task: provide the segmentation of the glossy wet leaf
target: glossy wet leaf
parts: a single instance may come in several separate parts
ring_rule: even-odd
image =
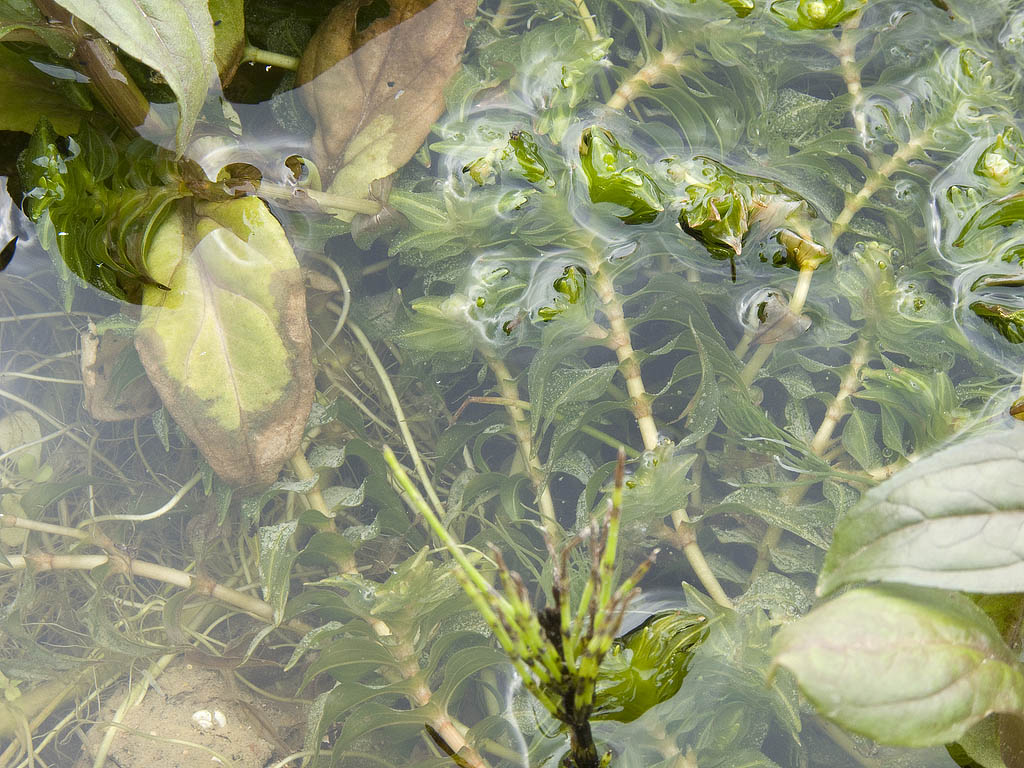
[[[387,5],[388,13],[361,30],[356,21],[364,2],[339,5],[318,29],[302,57],[298,75],[306,104],[318,125],[313,139],[316,161],[331,192],[366,198],[371,182],[388,176],[404,166],[417,150],[444,109],[443,90],[458,69],[469,31],[467,23],[476,12],[476,0],[398,0]]]
[[[143,285],[162,285],[148,270],[145,259],[157,227],[169,213],[174,201],[186,194],[167,153],[141,140],[114,139],[86,125],[64,144],[46,117],[38,122],[28,145],[18,158],[19,175],[26,194],[24,205],[26,214],[36,223],[40,240],[54,259],[80,278],[116,298],[138,303]]]
[[[661,190],[646,168],[644,160],[633,150],[622,145],[610,131],[600,127],[589,127],[582,132],[579,148],[580,162],[587,185],[590,200],[595,203],[611,203],[626,209],[630,212],[620,217],[627,224],[651,223],[663,209]]]
[[[832,28],[858,13],[864,5],[863,0],[775,0],[770,7],[772,13],[783,19],[792,30],[815,30]]]
[[[989,619],[972,601],[957,594],[906,586],[896,585],[854,589],[779,630],[774,642],[774,662],[794,673],[803,693],[822,715],[846,728],[886,744],[918,747],[944,744],[962,737],[971,727],[993,712],[1019,712],[1024,704],[1024,673]]]
[[[969,306],[970,310],[998,332],[1005,339],[1012,344],[1019,344],[1024,342],[1024,308],[983,301],[974,301]]]
[[[156,70],[165,80],[177,97],[180,113],[174,141],[179,155],[183,152],[216,73],[213,24],[206,0],[56,0],[60,5],[95,29],[98,33],[130,55]]]
[[[82,117],[87,111],[83,106],[72,101],[53,79],[47,76],[24,59],[5,46],[0,48],[0,129],[31,133],[42,116],[51,120],[56,130],[65,135],[77,130]],[[3,31],[3,10],[0,6],[0,36]]]
[[[16,41],[18,33],[28,33],[53,50],[58,56],[65,57],[72,55],[75,47],[73,37],[58,28],[53,28],[32,0],[3,0],[0,4],[0,39],[11,37],[8,42]]]
[[[1024,529],[1024,430],[1014,429],[956,445],[919,461],[867,493],[861,502],[839,521],[818,584],[819,594],[828,594],[844,584],[859,581],[886,581],[987,593],[1024,591],[1024,556],[1015,545]]]
[[[222,203],[199,204],[193,212],[186,202],[157,231],[146,265],[170,290],[153,287],[145,292],[136,343],[142,362],[169,412],[222,478],[231,484],[270,484],[297,447],[309,413],[313,390],[309,327],[306,319],[304,287],[297,261],[278,223],[259,199],[250,197]]]
[[[637,628],[617,639],[600,667],[596,684],[594,720],[633,721],[652,707],[670,698],[678,692],[687,674],[693,654],[708,633],[706,616],[682,611],[673,611],[653,616]]]

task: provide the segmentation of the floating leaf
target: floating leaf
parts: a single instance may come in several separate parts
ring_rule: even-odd
[[[775,663],[792,670],[803,693],[822,715],[846,728],[886,744],[919,747],[945,744],[963,736],[971,727],[993,712],[1019,712],[1024,705],[1024,672],[990,620],[972,601],[961,595],[913,587],[892,585],[855,589],[781,629],[774,642]]]
[[[284,462],[296,451],[310,410],[313,391],[310,332],[305,312],[304,288],[299,266],[279,224],[259,198],[249,197],[222,203],[200,203],[193,212],[187,203],[181,204],[156,233],[146,266],[170,289],[146,288],[136,342],[141,360],[169,412],[224,480],[233,484],[272,483]]]
[[[691,162],[669,161],[666,167],[669,177],[685,182],[685,199],[678,218],[680,228],[703,245],[714,259],[730,261],[735,281],[735,257],[740,255],[751,233],[756,231],[762,236],[790,218],[795,212],[806,210],[806,202],[773,180],[740,174],[709,158],[697,157]],[[798,268],[822,264],[830,258],[821,245],[788,230],[782,230],[778,239],[783,250],[779,253],[778,264]]]
[[[366,197],[371,183],[399,170],[417,151],[444,108],[443,88],[459,67],[469,30],[467,23],[476,12],[476,0],[393,0],[387,6],[389,13],[360,30],[356,19],[371,3],[364,1],[339,4],[315,33],[302,58],[297,77],[298,84],[305,84],[302,95],[317,124],[314,142],[316,165],[334,193]]]
[[[984,593],[1024,592],[1024,556],[1014,545],[1024,529],[1024,429],[1013,429],[953,446],[918,462],[872,490],[838,524],[818,583],[819,594],[828,594],[844,584],[859,581],[879,580]]]
[[[176,133],[176,142],[179,156],[185,147],[215,75],[215,49],[213,24],[206,0],[55,0],[65,9],[92,27],[101,35],[128,54],[156,70],[166,81],[178,99],[180,115]]]
[[[771,12],[781,18],[793,30],[810,30],[829,29],[834,27],[858,13],[864,4],[862,0],[777,0],[770,5]]]

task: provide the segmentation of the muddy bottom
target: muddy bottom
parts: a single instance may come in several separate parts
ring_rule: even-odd
[[[220,672],[183,663],[174,663],[151,685],[142,702],[127,713],[110,746],[106,765],[121,768],[193,768],[222,765],[238,768],[262,768],[300,749],[304,716],[302,708],[259,698],[239,684],[231,686]],[[101,708],[96,725],[87,732],[82,756],[73,768],[91,768],[109,723],[126,695],[128,686],[124,686]]]

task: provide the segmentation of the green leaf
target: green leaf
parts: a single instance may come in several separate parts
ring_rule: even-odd
[[[734,505],[741,510],[754,514],[770,524],[791,532],[822,549],[828,549],[828,530],[831,522],[819,507],[804,504],[797,506],[787,505],[774,493],[766,489],[752,486],[740,489],[728,495],[721,503],[710,511],[717,514],[722,512],[733,511]]]
[[[298,554],[291,542],[299,523],[293,520],[270,526],[264,526],[259,529],[257,535],[259,553],[258,568],[264,600],[273,608],[274,623],[279,624],[282,619],[290,590],[290,576],[292,564]]]
[[[13,33],[24,31],[30,32],[60,57],[65,58],[72,56],[75,48],[74,36],[50,23],[31,0],[0,0],[0,40]]]
[[[847,452],[858,462],[863,469],[869,470],[879,467],[882,463],[881,451],[875,438],[879,420],[878,416],[856,408],[850,415],[843,428],[842,435],[842,443]]]
[[[963,757],[975,763],[982,768],[1008,768],[1000,754],[1000,747],[997,717],[989,716],[974,726],[957,741],[955,745],[950,745],[949,749],[952,757],[957,760],[957,752],[963,752]],[[957,761],[963,764],[962,760]]]
[[[974,301],[969,306],[972,312],[994,328],[1008,341],[1013,344],[1018,344],[1024,342],[1024,309],[1010,304],[1001,304],[992,302]]]
[[[305,295],[299,265],[278,222],[258,198],[248,197],[226,202],[198,204],[194,213],[183,202],[157,231],[146,263],[151,273],[170,290],[146,287],[136,341],[140,358],[168,410],[224,481],[233,484],[270,483],[299,445],[312,402],[313,388],[310,332],[305,312]]]
[[[208,8],[214,31],[214,60],[220,77],[222,88],[230,82],[241,60],[246,44],[243,8],[245,0],[208,0]]]
[[[176,133],[176,144],[179,155],[184,151],[215,74],[215,55],[214,28],[206,0],[56,0],[60,5],[93,28],[102,36],[128,54],[156,70],[166,81],[178,99],[180,115]]]
[[[660,189],[646,169],[644,161],[632,150],[622,146],[611,132],[601,127],[592,127],[584,130],[581,136],[579,150],[582,169],[587,182],[590,199],[594,203],[612,203],[628,210],[628,214],[620,217],[625,224],[651,223],[663,209]]]
[[[333,512],[340,508],[347,508],[358,507],[363,503],[365,496],[365,480],[359,487],[355,488],[340,486],[329,486],[323,490],[323,496],[329,510]]]
[[[9,48],[4,46],[0,48],[0,129],[31,133],[42,116],[49,118],[58,132],[65,135],[77,130],[80,121],[87,108],[80,104],[72,102],[56,83],[54,79],[47,76]],[[8,27],[3,23],[6,19],[0,5],[0,34]]]
[[[84,280],[117,298],[137,303],[143,285],[164,286],[149,273],[144,263],[157,227],[171,211],[174,201],[186,194],[170,154],[142,139],[127,140],[101,134],[86,122],[78,133],[68,139],[66,153],[49,120],[42,116],[17,164],[25,195],[25,213],[37,224],[38,236],[53,258]]]
[[[339,621],[329,621],[323,625],[312,629],[305,633],[295,648],[291,657],[282,671],[286,672],[293,667],[307,651],[319,648],[325,644],[326,640],[332,638],[342,631],[345,626]]]
[[[922,588],[892,585],[855,589],[780,630],[774,641],[774,662],[793,672],[802,691],[823,716],[853,731],[885,744],[919,747],[945,744],[958,739],[992,712],[1020,712],[1024,704],[1024,672],[988,617],[966,597]]]
[[[827,594],[850,582],[878,580],[985,593],[1024,592],[1024,556],[1014,545],[1024,529],[1024,429],[1014,429],[959,444],[921,460],[867,493],[857,506],[839,521],[818,584],[818,594]]]
[[[674,696],[683,684],[693,655],[708,634],[707,618],[703,615],[676,610],[654,614],[640,626],[617,639],[601,664],[596,682],[594,720],[612,720],[630,723],[652,707]]]
[[[571,403],[588,402],[600,397],[606,390],[619,367],[614,362],[596,367],[578,368],[561,367],[549,372],[542,382],[535,382],[532,374],[530,380],[531,397],[536,391],[541,397],[532,397],[533,403],[540,403],[542,407],[531,409],[531,419],[534,429],[545,430],[561,409]]]

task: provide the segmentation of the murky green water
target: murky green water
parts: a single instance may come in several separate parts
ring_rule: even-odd
[[[485,3],[474,16],[461,68],[448,82],[430,135],[386,185],[375,184],[367,214],[365,188],[328,185],[424,122],[415,109],[370,132],[384,88],[395,102],[429,92],[430,61],[366,84],[365,136],[332,154],[322,128],[351,111],[351,95],[337,89],[338,116],[314,83],[270,97],[282,70],[247,63],[225,93],[235,124],[210,110],[188,155],[212,176],[231,162],[251,166],[304,271],[315,396],[297,458],[272,465],[278,481],[233,488],[223,469],[255,440],[229,445],[221,462],[201,452],[204,399],[162,408],[132,343],[124,342],[84,373],[109,384],[95,399],[114,402],[124,421],[103,421],[83,394],[82,336],[94,322],[131,341],[140,311],[76,280],[72,303],[31,222],[7,209],[1,241],[20,235],[15,259],[0,276],[0,508],[6,517],[63,526],[0,529],[14,572],[2,578],[3,673],[21,693],[90,668],[111,689],[126,666],[138,676],[164,653],[230,657],[259,700],[283,702],[312,717],[276,732],[275,759],[320,748],[317,766],[447,764],[423,725],[473,745],[472,766],[554,765],[566,746],[556,724],[522,693],[453,577],[445,551],[402,499],[383,463],[385,445],[436,492],[436,505],[455,538],[482,552],[493,542],[542,604],[553,570],[541,530],[565,542],[604,506],[620,446],[628,458],[619,569],[623,577],[659,547],[632,622],[657,609],[683,606],[708,616],[710,629],[678,694],[629,723],[600,722],[594,733],[620,766],[952,766],[944,748],[896,749],[849,736],[815,715],[785,671],[768,681],[772,632],[808,611],[835,521],[868,489],[958,437],[1009,426],[1021,376],[1024,143],[1019,132],[1024,12],[1010,2],[774,2],[666,2]],[[89,724],[112,716],[73,697],[31,726],[44,764],[72,767]],[[273,337],[222,303],[226,332],[254,361],[232,380],[254,388],[274,363]],[[278,8],[276,22],[252,28],[257,44],[298,56],[314,22]],[[386,54],[415,61],[438,28],[428,24]],[[214,581],[264,603],[205,598]],[[577,594],[590,564],[579,551],[570,558]],[[305,632],[323,626],[298,659],[286,665]],[[4,765],[26,765],[11,732]]]

